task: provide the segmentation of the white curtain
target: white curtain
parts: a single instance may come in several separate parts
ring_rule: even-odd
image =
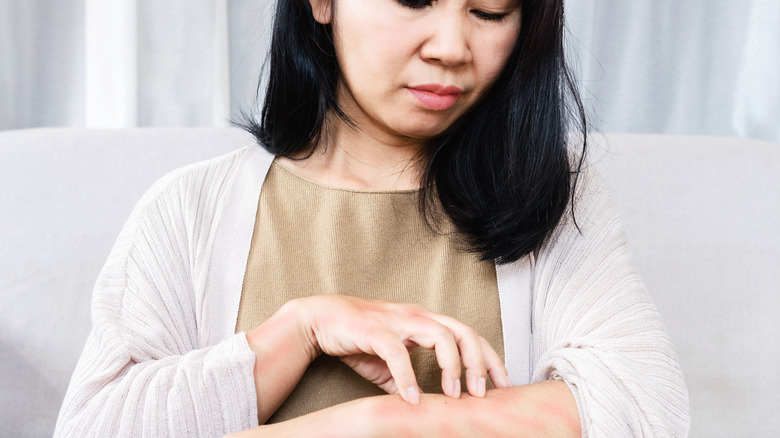
[[[273,11],[273,0],[0,0],[0,129],[51,126],[123,127],[132,126],[224,126],[242,110],[251,109],[268,43],[268,33]],[[566,0],[570,34],[570,49],[575,53],[586,98],[600,129],[606,132],[658,133],[740,136],[780,141],[780,0]]]
[[[570,48],[577,54],[584,88],[605,132],[665,133],[736,136],[780,141],[780,0],[566,0],[566,6],[571,33]]]
[[[86,126],[224,126],[243,109],[249,109],[255,96],[258,75],[267,47],[267,31],[270,21],[272,3],[266,0],[242,1],[214,0],[86,0],[86,108]]]
[[[268,36],[274,5],[272,0],[0,0],[0,130],[44,126],[128,127],[135,126],[225,126],[243,110],[251,110],[268,44]]]

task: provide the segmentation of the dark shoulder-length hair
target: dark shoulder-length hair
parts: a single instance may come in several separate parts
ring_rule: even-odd
[[[565,62],[563,0],[522,0],[522,26],[516,46],[498,80],[480,101],[442,134],[430,140],[424,154],[423,188],[420,192],[420,211],[430,222],[439,205],[466,238],[470,249],[481,254],[482,259],[505,263],[513,262],[538,249],[560,221],[570,202],[585,153],[587,124],[584,109],[571,73]],[[271,44],[268,83],[260,120],[248,116],[239,124],[253,134],[261,145],[273,154],[287,156],[310,150],[324,134],[327,114],[332,113],[349,122],[336,101],[336,89],[339,73],[330,26],[315,22],[308,0],[278,0]],[[567,147],[567,130],[572,121],[581,135],[580,152],[573,161]]]

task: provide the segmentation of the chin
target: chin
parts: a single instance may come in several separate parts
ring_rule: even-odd
[[[418,118],[415,122],[413,126],[407,126],[406,129],[400,130],[401,134],[411,138],[424,139],[429,139],[439,135],[452,125],[453,121],[445,121],[437,117],[435,121],[423,116]]]
[[[437,136],[442,133],[446,129],[411,129],[409,130],[405,130],[400,133],[403,137],[418,140],[428,140]]]

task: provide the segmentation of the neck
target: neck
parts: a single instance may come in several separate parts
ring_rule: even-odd
[[[423,145],[421,141],[401,139],[379,133],[369,133],[357,128],[350,128],[341,123],[337,123],[328,135],[323,135],[313,154],[305,160],[296,160],[282,159],[282,164],[293,168],[297,172],[308,179],[328,186],[354,190],[370,191],[414,190],[420,188],[422,172],[424,165],[420,158]]]

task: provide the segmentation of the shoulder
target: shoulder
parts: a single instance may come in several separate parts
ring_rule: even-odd
[[[241,185],[234,182],[244,172],[244,181],[251,181],[246,185],[257,186],[258,193],[263,179],[263,166],[255,163],[259,160],[273,160],[261,147],[252,145],[211,159],[191,164],[169,172],[152,185],[136,204],[125,223],[112,251],[108,265],[124,266],[135,251],[140,249],[169,252],[184,261],[183,253],[194,251],[193,257],[201,253],[215,231],[222,212],[229,208],[230,195],[241,189]]]
[[[597,240],[605,234],[621,239],[623,232],[618,213],[610,195],[604,180],[594,165],[584,158],[580,164],[581,157],[573,154],[570,159],[572,163],[572,191],[567,208],[564,212],[557,226],[548,237],[546,247],[550,250],[550,244],[557,241],[570,239],[569,243]]]
[[[247,169],[246,164],[252,164],[252,156],[268,159],[267,154],[256,146],[248,146],[233,152],[207,160],[188,165],[170,172],[153,184],[136,204],[118,237],[98,280],[93,298],[93,316],[96,302],[104,303],[97,307],[107,312],[98,311],[112,320],[121,312],[118,307],[123,301],[132,282],[134,291],[147,299],[158,294],[154,291],[171,289],[188,289],[195,267],[203,267],[207,261],[203,259],[212,243],[222,212],[226,210],[231,193],[235,191],[235,181],[242,168],[248,171],[250,180],[255,173],[262,173],[262,165]],[[263,183],[261,178],[255,180],[257,187]],[[137,275],[144,279],[139,282]]]
[[[177,205],[184,212],[189,211],[195,214],[202,213],[207,209],[213,209],[222,201],[232,188],[237,175],[241,172],[248,173],[250,177],[255,177],[261,182],[265,173],[265,169],[262,163],[273,161],[273,156],[256,144],[252,144],[232,152],[206,160],[187,165],[169,172],[153,184],[142,197],[134,208],[131,218],[143,214],[161,203]]]
[[[218,186],[230,179],[247,153],[250,147],[248,146],[221,156],[187,165],[169,172],[153,184],[144,195],[139,203],[140,207],[162,196],[178,193],[183,189],[191,189],[197,187],[204,189],[214,186]]]
[[[591,291],[593,295],[600,295],[613,289],[617,284],[640,283],[633,262],[619,215],[603,179],[592,165],[584,163],[577,177],[577,183],[568,207],[558,225],[534,254],[534,278],[539,294],[543,291],[561,296],[564,301],[587,296]]]

